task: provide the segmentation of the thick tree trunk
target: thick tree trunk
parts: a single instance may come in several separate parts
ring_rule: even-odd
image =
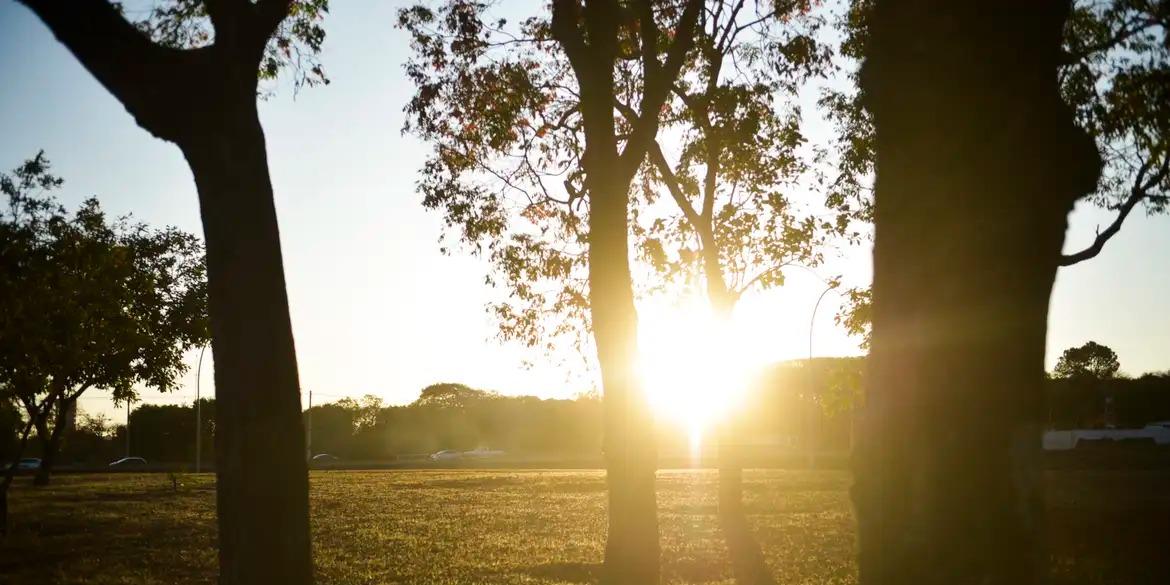
[[[1093,188],[1100,163],[1091,141],[1074,126],[1072,113],[1060,100],[1055,72],[1068,0],[1008,1],[879,0],[872,17],[862,84],[877,133],[873,327],[866,411],[859,423],[853,494],[858,518],[861,583],[1028,584],[1042,579],[1045,556],[1042,545],[1043,497],[1039,461],[1047,309],[1069,213],[1075,200]]]
[[[654,584],[659,582],[659,540],[655,491],[656,449],[652,417],[636,371],[637,318],[631,280],[627,234],[627,181],[592,179],[590,187],[589,273],[591,317],[604,390],[604,447],[609,491],[608,530],[603,581],[610,584]]]
[[[217,407],[215,448],[221,585],[263,583],[302,584],[313,582],[309,532],[308,481],[296,359],[289,315],[281,250],[263,133],[256,111],[254,95],[249,94],[223,100],[229,105],[207,117],[210,126],[181,146],[193,172],[199,195],[207,249],[210,313]]]

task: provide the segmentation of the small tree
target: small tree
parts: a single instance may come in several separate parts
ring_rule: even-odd
[[[8,213],[0,219],[0,229],[8,240],[3,252],[6,315],[1,322],[5,340],[0,353],[0,380],[11,388],[35,426],[45,456],[37,482],[46,483],[63,433],[72,418],[77,398],[90,387],[111,389],[115,400],[134,399],[138,384],[166,391],[174,388],[185,369],[183,352],[206,338],[206,283],[202,246],[195,237],[173,228],[154,230],[124,218],[108,222],[96,199],[87,199],[71,216],[47,194],[63,183],[49,173],[49,164],[43,153],[16,169],[12,176],[0,175],[0,189],[8,198]]]
[[[0,191],[7,197],[7,212],[0,217],[0,264],[3,268],[0,285],[0,304],[6,308],[0,319],[0,384],[20,403],[42,449],[42,463],[36,474],[37,485],[47,484],[64,434],[74,418],[77,400],[87,390],[94,387],[110,389],[115,400],[133,399],[140,384],[166,391],[175,388],[184,369],[183,352],[206,339],[206,282],[201,243],[193,236],[172,228],[157,231],[124,218],[108,222],[96,199],[86,200],[70,215],[47,194],[63,182],[49,173],[49,163],[42,153],[17,168],[11,175],[0,174]]]
[[[498,396],[494,393],[478,389],[459,383],[438,383],[429,385],[421,390],[419,397],[410,406],[421,406],[459,408],[463,408],[480,401]]]
[[[1085,380],[1083,379],[1102,380],[1114,377],[1120,367],[1117,354],[1110,348],[1090,340],[1082,346],[1066,349],[1058,360],[1054,369],[1055,377],[1064,379]]]
[[[419,5],[401,11],[399,24],[411,33],[415,54],[406,68],[418,91],[408,106],[409,128],[435,147],[419,181],[425,205],[445,211],[447,221],[475,251],[487,251],[521,310],[508,303],[498,307],[505,335],[539,343],[546,341],[539,311],[572,311],[589,322],[605,395],[605,448],[609,494],[609,525],[604,582],[657,582],[659,550],[654,485],[656,458],[649,408],[637,376],[637,318],[629,252],[630,187],[658,133],[661,113],[693,46],[697,23],[705,11],[703,0],[656,2],[554,0],[549,14],[528,18],[517,27],[489,16],[486,3],[447,0],[438,11]],[[615,112],[617,102],[636,104],[633,118]]]

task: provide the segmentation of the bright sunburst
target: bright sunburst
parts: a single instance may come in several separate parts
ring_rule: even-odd
[[[702,434],[739,405],[745,393],[749,374],[761,362],[757,343],[731,320],[717,318],[702,302],[674,306],[652,306],[641,309],[639,323],[640,373],[651,405],[659,418],[685,426],[689,433],[693,455],[697,451]]]

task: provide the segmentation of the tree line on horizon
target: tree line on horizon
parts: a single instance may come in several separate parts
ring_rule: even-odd
[[[424,205],[442,214],[456,247],[486,256],[502,298],[491,306],[503,338],[541,349],[570,343],[600,372],[609,517],[603,583],[653,583],[659,581],[655,426],[637,375],[637,303],[648,294],[698,291],[716,313],[726,313],[744,293],[784,285],[786,270],[819,266],[830,243],[874,242],[873,287],[848,290],[856,308],[841,321],[869,344],[853,461],[861,583],[1034,583],[1044,574],[1037,436],[1043,426],[1048,303],[1057,269],[1095,257],[1135,209],[1164,212],[1170,185],[1168,4],[1160,0],[939,2],[858,0],[831,7],[807,1],[752,3],[741,0],[557,0],[515,23],[498,17],[491,2],[447,0],[402,8],[396,24],[411,38],[406,74],[415,88],[405,127],[433,149],[418,179]],[[318,61],[328,0],[168,0],[128,20],[119,5],[102,0],[22,0],[148,133],[178,146],[194,174],[204,228],[209,330],[216,366],[216,463],[220,583],[312,583],[307,478],[297,370],[267,156],[255,100],[270,80],[289,73],[297,86],[329,82]],[[738,583],[773,583],[743,511],[738,466],[730,458],[720,465],[720,521]],[[1067,215],[1081,198],[1115,212],[1115,219],[1082,251],[1063,253]],[[59,410],[66,375],[38,370],[29,384],[17,362],[2,384],[35,388],[32,413]],[[807,144],[800,95],[819,90],[817,106],[836,127],[831,145]],[[817,205],[800,206],[800,193],[815,193]]]
[[[588,393],[569,399],[543,399],[535,396],[502,394],[452,382],[429,385],[410,404],[386,405],[377,395],[341,399],[304,410],[303,417],[311,433],[311,454],[331,454],[350,464],[392,462],[404,456],[412,460],[443,450],[465,451],[484,448],[504,451],[508,456],[593,464],[601,454],[601,398]],[[862,358],[818,358],[777,363],[759,374],[742,409],[723,423],[736,431],[727,435],[752,466],[777,462],[799,462],[805,453],[841,453],[851,448],[855,402],[863,399],[851,384],[862,372]],[[1170,420],[1170,372],[1154,372],[1135,377],[1117,375],[1116,360],[1101,352],[1076,360],[1079,347],[1070,349],[1046,385],[1046,429],[1129,428]],[[195,458],[195,404],[147,404],[134,407],[130,415],[131,445],[127,445],[124,423],[116,424],[104,415],[79,412],[60,436],[52,461],[59,467],[100,468],[128,454],[145,458],[152,464],[193,470]],[[694,458],[687,427],[660,421],[656,430],[657,447],[676,461]],[[22,413],[9,401],[0,403],[0,458],[15,452],[23,422]],[[214,397],[201,401],[202,469],[213,469],[216,414]],[[713,462],[713,429],[707,429],[700,452],[702,462]],[[36,443],[24,455],[44,457],[47,444]],[[1091,342],[1086,348],[1104,348]]]

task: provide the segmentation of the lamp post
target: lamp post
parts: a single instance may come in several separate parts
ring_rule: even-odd
[[[204,344],[201,349],[197,367],[196,381],[197,391],[195,405],[196,416],[195,429],[195,473],[199,473],[201,469],[201,376],[201,369],[204,353],[208,344]]]
[[[312,392],[311,388],[308,392],[308,408],[306,412],[306,461],[311,463],[312,459]]]
[[[807,379],[811,404],[810,406],[811,414],[809,418],[808,457],[810,470],[815,464],[815,424],[818,417],[815,400],[811,400],[814,385],[812,368],[814,331],[815,319],[821,303],[827,294],[839,287],[839,282],[832,279],[818,297],[810,317],[808,339],[808,360],[806,366],[808,372]]]
[[[130,419],[132,404],[130,399],[128,396],[127,401],[127,415],[125,428],[126,430],[126,452],[125,457],[130,457],[131,450],[130,435]]]

